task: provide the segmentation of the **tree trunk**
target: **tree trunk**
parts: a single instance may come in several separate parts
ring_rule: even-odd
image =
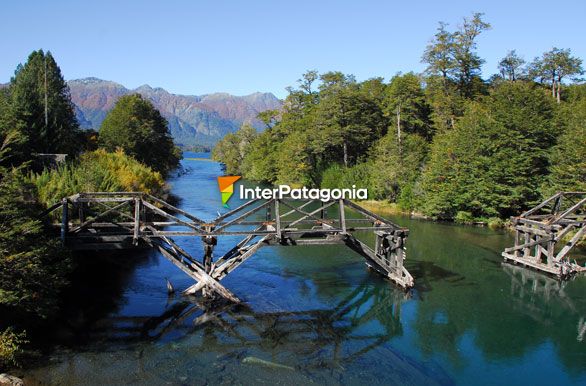
[[[348,160],[347,147],[347,143],[344,139],[343,144],[343,159],[345,167],[348,167]]]
[[[400,106],[401,105],[397,106],[396,114],[397,122],[397,135],[398,143],[399,153],[401,153],[401,119]]]
[[[553,77],[552,80],[552,97],[555,98],[556,96],[555,89],[556,91],[556,84],[555,77]]]

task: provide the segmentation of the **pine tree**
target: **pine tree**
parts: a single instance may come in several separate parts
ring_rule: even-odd
[[[29,153],[63,153],[74,155],[78,153],[81,136],[71,100],[68,87],[62,76],[61,71],[50,52],[44,53],[42,49],[31,53],[26,63],[18,66],[14,76],[11,80],[9,91],[14,117],[26,139],[26,148]]]

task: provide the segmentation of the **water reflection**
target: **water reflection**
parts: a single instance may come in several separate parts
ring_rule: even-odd
[[[503,263],[503,271],[509,275],[511,279],[511,298],[514,302],[516,308],[531,316],[533,319],[542,324],[551,325],[555,325],[557,320],[542,304],[550,305],[554,303],[558,304],[564,312],[577,317],[577,341],[582,342],[586,333],[586,325],[585,321],[586,311],[578,309],[574,301],[569,297],[565,291],[568,281],[555,278],[520,266],[507,263]]]
[[[410,295],[391,286],[374,286],[365,281],[333,308],[292,311],[257,312],[247,305],[211,304],[196,300],[191,301],[181,298],[171,302],[164,312],[157,316],[115,316],[106,320],[99,326],[109,338],[107,344],[128,342],[180,340],[192,334],[203,333],[202,345],[209,349],[211,344],[219,351],[256,346],[263,350],[290,351],[303,358],[303,368],[309,368],[317,366],[334,368],[351,362],[403,332],[400,319],[401,305]],[[362,327],[373,321],[381,327],[374,329]],[[349,342],[351,347],[342,347]]]
[[[453,381],[438,365],[422,362],[394,348],[389,342],[404,334],[401,316],[402,305],[409,300],[410,295],[390,285],[373,285],[371,280],[365,280],[333,307],[292,311],[273,310],[260,312],[247,305],[208,303],[179,297],[170,299],[165,311],[158,315],[115,315],[104,319],[94,326],[94,344],[88,346],[86,351],[69,355],[61,353],[58,366],[54,366],[49,374],[39,371],[29,373],[30,383],[58,383],[61,379],[80,384],[91,374],[92,383],[126,381],[129,374],[139,373],[137,380],[141,382],[178,384],[233,382],[266,382],[283,372],[288,377],[281,380],[283,384],[330,383],[357,383],[364,379],[373,384],[401,383],[406,384],[452,385]],[[93,372],[115,357],[116,365],[110,367],[108,372]],[[202,366],[195,368],[195,362]]]

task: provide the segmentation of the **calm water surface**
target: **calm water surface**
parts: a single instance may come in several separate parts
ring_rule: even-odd
[[[134,255],[101,256],[87,255],[70,299],[65,326],[44,333],[57,346],[47,357],[23,374],[30,384],[81,385],[147,384],[151,385],[226,384],[287,384],[510,385],[586,385],[586,276],[562,283],[534,272],[501,263],[500,251],[513,242],[509,235],[483,228],[447,225],[395,217],[391,219],[410,230],[406,266],[416,279],[416,287],[407,295],[365,268],[362,258],[343,246],[319,247],[265,247],[222,282],[247,304],[205,311],[182,296],[167,297],[165,276],[180,290],[194,282],[160,255],[150,252]],[[221,208],[216,179],[222,173],[218,163],[185,159],[183,165],[187,172],[170,180],[173,193],[182,198],[180,207],[204,219],[213,219]],[[201,241],[190,239],[179,243],[198,257],[201,253]],[[223,254],[238,238],[221,239],[215,255]],[[185,157],[201,157],[207,155],[187,153]],[[235,196],[231,202],[233,208],[239,203]]]

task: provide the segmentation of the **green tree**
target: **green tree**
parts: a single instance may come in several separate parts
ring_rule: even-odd
[[[387,99],[385,109],[385,113],[390,117],[396,133],[396,139],[399,143],[399,151],[403,132],[410,133],[416,133],[426,138],[431,139],[430,124],[429,118],[430,110],[426,102],[421,80],[418,76],[411,72],[403,75],[398,74],[392,78],[387,89]]]
[[[264,110],[266,111],[260,112],[257,116],[257,118],[261,120],[265,125],[267,129],[271,129],[278,121],[278,119],[280,112],[279,110]]]
[[[586,99],[581,99],[565,107],[561,112],[563,116],[565,127],[563,132],[559,138],[558,143],[552,150],[550,158],[550,173],[547,184],[543,188],[545,195],[550,195],[559,191],[586,191]]]
[[[433,40],[428,45],[425,50],[421,61],[427,64],[426,73],[432,76],[440,76],[444,82],[447,82],[453,74],[456,64],[455,59],[453,54],[454,50],[454,34],[447,30],[447,24],[441,21]]]
[[[505,217],[518,213],[540,199],[539,188],[547,171],[549,150],[554,142],[555,130],[551,126],[554,108],[543,91],[525,82],[506,82],[498,86],[490,95],[480,102],[471,103],[466,112],[456,125],[455,129],[436,136],[431,147],[430,158],[422,179],[424,195],[423,210],[429,215],[440,218],[453,219],[462,211],[476,218]]]
[[[121,147],[128,155],[158,171],[165,173],[176,167],[181,159],[181,152],[174,144],[169,132],[167,122],[153,104],[138,94],[134,94],[121,97],[102,123],[99,134],[99,145],[111,152]]]
[[[3,166],[18,165],[30,159],[30,150],[27,149],[27,137],[24,129],[22,123],[17,120],[11,102],[8,88],[0,89],[0,138],[4,140],[6,148],[4,152],[2,163]]]
[[[455,62],[455,73],[459,87],[460,92],[463,96],[468,98],[473,96],[478,92],[481,85],[480,72],[481,66],[484,62],[476,52],[477,43],[476,39],[482,32],[491,28],[490,24],[482,20],[483,13],[474,13],[472,18],[464,18],[463,23],[458,30],[454,34],[453,54]]]
[[[14,76],[11,80],[9,89],[12,111],[17,128],[21,130],[26,139],[26,147],[30,160],[30,153],[65,153],[74,155],[78,153],[81,136],[71,100],[68,87],[62,76],[61,71],[50,52],[45,53],[41,50],[31,52],[26,63],[18,66]]]
[[[67,254],[59,250],[56,240],[46,237],[44,227],[38,218],[41,208],[37,202],[34,187],[23,178],[22,168],[9,168],[2,166],[0,170],[0,310],[8,309],[19,314],[29,313],[34,317],[49,317],[55,312],[58,299],[57,294],[67,283],[66,275],[70,272],[71,262]],[[0,137],[0,162],[8,156],[14,136]]]
[[[279,138],[278,135],[271,130],[266,130],[258,135],[247,148],[247,152],[244,157],[241,170],[243,175],[254,181],[270,183],[275,182],[277,177],[277,162],[279,158],[277,151]]]
[[[334,162],[341,162],[347,167],[357,162],[360,156],[364,155],[373,142],[385,133],[388,122],[384,115],[378,100],[361,91],[360,86],[356,84],[353,77],[342,77],[337,73],[326,73],[323,78],[327,80],[320,92],[320,102],[315,111],[315,126],[318,130],[314,131],[311,137],[319,139],[314,145],[321,157]]]
[[[484,62],[476,52],[477,38],[483,31],[490,29],[490,25],[482,20],[482,13],[474,13],[471,18],[464,18],[463,23],[455,32],[449,32],[446,28],[447,24],[441,22],[433,41],[427,47],[422,57],[422,62],[427,63],[426,73],[430,75],[441,76],[444,89],[452,81],[456,83],[460,95],[469,99],[479,92],[482,87],[482,82],[480,78],[480,72],[481,66]]]
[[[231,175],[238,175],[243,174],[242,166],[245,155],[248,153],[248,149],[258,134],[254,128],[248,124],[244,124],[241,129],[234,133],[230,133],[217,143],[212,152],[212,159],[224,163],[227,173]]]
[[[511,81],[515,81],[521,76],[523,76],[523,68],[522,68],[525,63],[524,59],[518,56],[515,50],[510,50],[507,54],[499,63],[498,67],[502,78]]]
[[[371,186],[373,198],[391,201],[399,204],[402,209],[411,210],[416,207],[416,198],[419,194],[417,185],[428,151],[428,143],[423,137],[417,134],[402,133],[401,150],[395,133],[389,132],[374,145],[371,151]]]
[[[541,58],[535,58],[530,67],[530,76],[542,83],[547,83],[550,85],[552,95],[560,104],[561,100],[561,87],[565,79],[577,79],[577,76],[583,74],[582,59],[571,56],[571,49],[561,49],[553,47],[553,49],[543,54]]]

